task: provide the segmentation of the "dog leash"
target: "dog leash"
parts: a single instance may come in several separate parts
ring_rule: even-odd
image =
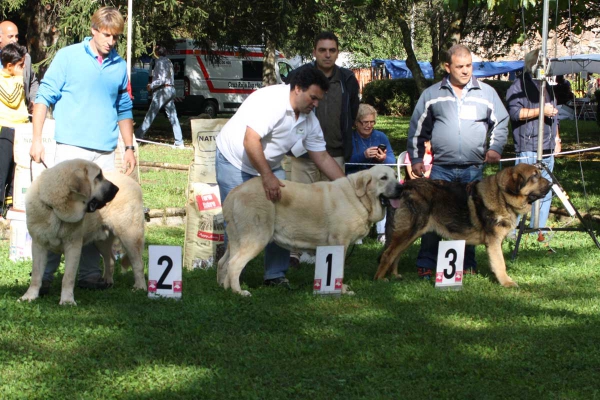
[[[33,159],[34,158],[30,157],[30,179],[32,183],[33,181],[33,172],[32,167],[33,163]],[[40,162],[44,165],[44,166],[47,170],[48,168],[43,159],[42,158]]]

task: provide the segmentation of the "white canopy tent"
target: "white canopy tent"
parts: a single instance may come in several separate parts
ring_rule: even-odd
[[[600,54],[579,54],[581,55],[567,56],[551,59],[548,69],[547,74],[549,76],[565,75],[583,72],[592,73],[600,73]]]

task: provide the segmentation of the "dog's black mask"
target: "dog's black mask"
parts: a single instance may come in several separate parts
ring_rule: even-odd
[[[100,199],[93,197],[88,203],[86,208],[86,212],[90,213],[100,209],[104,207],[107,203],[113,200],[119,190],[117,186],[107,181],[109,184],[107,190],[102,193]]]

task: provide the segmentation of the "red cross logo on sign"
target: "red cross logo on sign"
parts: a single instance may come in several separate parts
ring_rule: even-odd
[[[150,292],[156,292],[157,290],[157,281],[155,280],[151,280],[149,281],[148,290]]]
[[[320,290],[321,288],[321,279],[315,279],[314,282],[313,289],[316,290]]]
[[[182,291],[182,281],[173,281],[173,292],[177,293],[181,293]]]
[[[342,288],[343,283],[343,279],[341,278],[336,278],[335,281],[335,289],[337,290],[341,290]]]
[[[457,271],[455,277],[455,282],[461,282],[462,280],[463,271]]]

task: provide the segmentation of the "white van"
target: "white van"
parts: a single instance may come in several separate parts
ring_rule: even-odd
[[[214,117],[220,112],[235,112],[245,98],[255,90],[262,87],[262,76],[264,52],[261,47],[243,47],[244,52],[220,50],[213,51],[212,61],[205,50],[195,47],[193,39],[178,39],[176,43],[176,47],[167,57],[172,61],[175,75],[176,105],[179,110],[196,113],[205,113]],[[276,52],[275,70],[278,83],[282,83],[282,79],[293,69],[291,62],[283,57],[282,53]]]

